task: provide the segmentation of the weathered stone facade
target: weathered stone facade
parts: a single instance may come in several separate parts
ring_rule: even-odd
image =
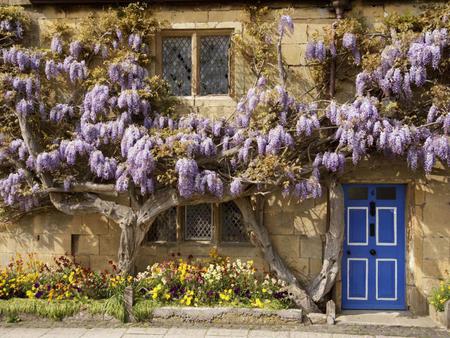
[[[427,312],[426,297],[439,280],[447,276],[450,269],[450,186],[448,170],[437,169],[436,173],[426,178],[407,171],[403,165],[382,159],[346,172],[341,179],[341,183],[399,183],[407,185],[406,217],[407,241],[407,303],[411,310],[421,313]],[[44,260],[49,261],[58,255],[71,254],[82,264],[96,270],[108,268],[108,261],[116,260],[120,231],[117,225],[97,216],[70,217],[54,211],[46,210],[24,217],[15,224],[0,225],[0,264],[4,265],[16,253],[35,253]],[[317,201],[308,200],[300,204],[294,201],[282,199],[279,195],[270,196],[265,202],[263,222],[268,229],[275,248],[299,277],[306,279],[314,277],[321,269],[324,239],[328,222],[327,192]],[[295,23],[295,32],[284,41],[282,48],[290,70],[293,74],[290,85],[292,89],[304,87],[311,79],[303,63],[306,43],[313,32],[331,24],[335,20],[334,13],[327,8],[311,4],[300,4],[293,2],[272,4],[275,10],[287,8]],[[237,34],[245,34],[242,21],[246,13],[243,5],[217,5],[159,6],[152,8],[157,19],[168,21],[169,29],[207,29],[224,28],[233,30]],[[191,241],[172,244],[144,244],[138,256],[137,269],[141,270],[154,261],[167,259],[174,255],[205,257],[214,246],[220,254],[235,258],[252,259],[261,270],[265,269],[261,253],[249,244],[236,244],[208,243]],[[234,96],[219,96],[193,97],[185,99],[187,106],[209,116],[226,116],[234,110],[237,98],[242,95],[254,80],[244,62],[234,55]],[[42,33],[50,22],[63,21],[74,26],[92,10],[99,11],[101,7],[71,6],[29,6],[26,1],[19,1],[25,5],[37,23],[38,32]],[[382,4],[357,1],[353,3],[353,11],[365,17],[369,24],[373,24],[387,13],[415,12],[418,7],[403,2]],[[340,278],[333,291],[336,304],[340,305],[341,283]],[[353,95],[344,88],[338,88],[338,94],[342,96]],[[0,1],[2,3],[18,3],[18,1]]]

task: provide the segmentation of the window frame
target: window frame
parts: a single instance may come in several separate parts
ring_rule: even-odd
[[[202,204],[186,205],[184,206],[183,211],[184,212],[183,219],[182,230],[183,228],[183,235],[182,240],[185,242],[194,242],[192,241],[202,242],[213,243],[215,239],[215,233],[216,225],[215,218],[214,205],[211,203],[201,203],[209,205],[210,209],[210,217],[211,235],[209,239],[197,237],[187,238],[187,213],[188,215],[187,209],[194,206],[201,205]]]
[[[173,247],[181,245],[188,245],[192,244],[205,246],[218,245],[225,247],[253,247],[249,237],[245,240],[241,241],[223,241],[222,238],[223,225],[221,217],[222,211],[222,203],[204,203],[210,205],[212,214],[211,217],[212,225],[211,234],[211,239],[207,240],[203,239],[186,239],[186,208],[193,205],[185,205],[176,207],[176,241],[152,241],[148,240],[148,233],[145,238],[145,244],[151,246],[164,246]]]
[[[156,74],[162,76],[163,65],[162,54],[162,42],[165,37],[191,37],[191,58],[192,62],[191,83],[191,95],[185,96],[177,96],[182,98],[201,97],[234,97],[235,92],[234,88],[235,78],[235,62],[234,58],[232,37],[235,32],[234,28],[200,29],[175,29],[164,29],[156,35],[156,55],[155,70]],[[200,38],[207,36],[230,36],[230,45],[228,53],[228,93],[224,94],[216,94],[200,95],[200,44],[201,46]]]

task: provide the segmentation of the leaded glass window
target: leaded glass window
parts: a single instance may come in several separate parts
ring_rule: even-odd
[[[212,208],[210,204],[197,204],[199,205],[186,206],[185,213],[185,240],[212,240]]]
[[[162,68],[163,77],[169,84],[172,90],[172,93],[177,96],[187,96],[191,95],[192,65],[192,39],[190,35],[186,37],[165,37],[162,41],[162,58],[163,70]]]
[[[219,94],[227,94],[229,85],[229,57],[228,59],[230,40],[230,36],[202,36],[200,39],[200,95]]]
[[[148,233],[148,241],[153,242],[157,242],[161,241],[168,242],[176,242],[176,227],[177,213],[177,209],[174,207],[159,215],[155,220],[150,229]]]
[[[248,237],[243,221],[242,215],[239,209],[235,203],[231,201],[220,205],[221,215],[221,240],[224,242],[244,242],[248,241]]]

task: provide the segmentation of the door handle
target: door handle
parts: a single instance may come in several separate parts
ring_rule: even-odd
[[[369,251],[372,256],[375,256],[376,254],[376,250],[372,249]]]
[[[373,201],[369,203],[370,209],[370,214],[371,216],[375,216],[376,212],[376,206],[375,201],[374,203]]]
[[[374,223],[370,223],[370,235],[371,237],[375,236],[375,225]]]

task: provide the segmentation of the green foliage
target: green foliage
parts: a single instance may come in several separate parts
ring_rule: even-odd
[[[66,317],[71,316],[77,313],[81,310],[82,306],[81,302],[71,301],[57,301],[49,302],[44,300],[34,299],[33,300],[27,299],[14,298],[12,299],[0,301],[0,314],[6,316],[8,321],[13,320],[17,321],[20,320],[20,314],[31,314],[55,320],[61,320]]]
[[[279,13],[268,8],[268,7],[256,5],[247,7],[247,18],[243,21],[244,27],[244,35],[235,35],[233,38],[233,45],[235,49],[246,61],[256,79],[262,76],[266,77],[270,82],[275,82],[278,76],[277,63],[277,49],[276,51],[277,28]]]
[[[29,28],[31,21],[28,15],[26,15],[23,8],[19,6],[8,6],[0,5],[0,22],[4,22],[6,21],[12,23],[19,23],[21,26],[21,28],[25,33]],[[2,45],[8,45],[18,41],[22,39],[22,37],[16,35],[17,30],[7,31],[3,29],[0,32],[0,41]]]
[[[141,322],[146,321],[152,318],[153,311],[157,305],[155,302],[147,300],[140,300],[136,302],[136,303],[133,307],[133,314],[135,318],[138,322]]]
[[[444,306],[446,302],[450,301],[450,279],[446,280],[448,281],[442,281],[440,282],[440,286],[437,288],[433,288],[430,298],[430,304],[434,306],[436,310],[440,312],[444,311]]]

